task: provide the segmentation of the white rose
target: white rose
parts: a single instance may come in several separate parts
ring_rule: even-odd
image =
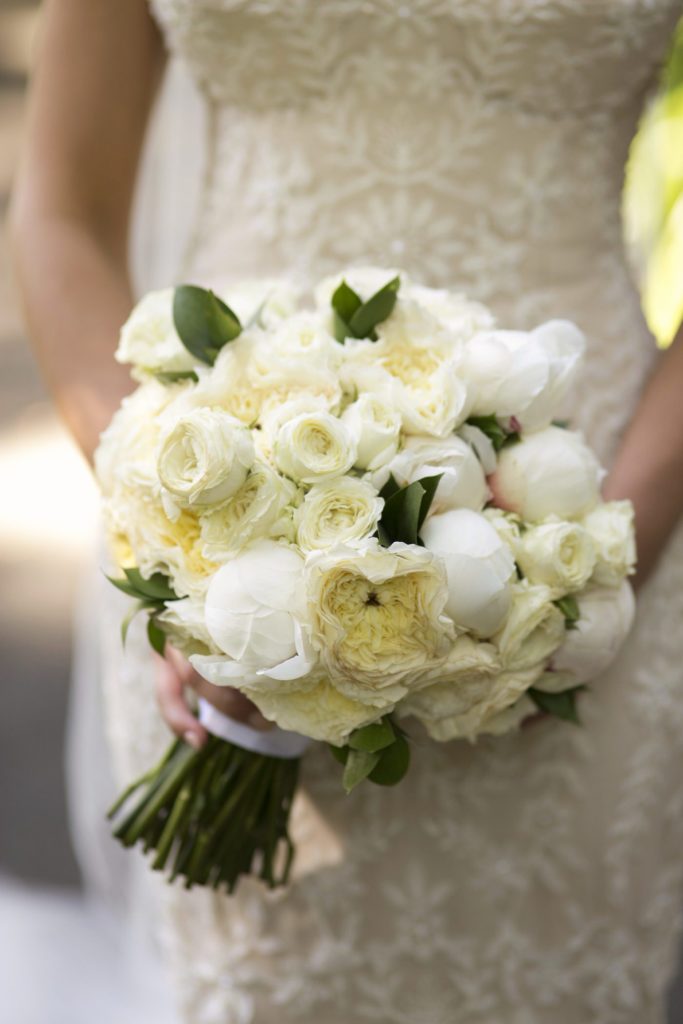
[[[517,443],[503,449],[499,454],[496,472],[488,478],[496,506],[518,513],[524,520],[536,522],[553,515],[570,519],[577,518],[588,512],[598,501],[600,484],[604,474],[595,456],[578,433],[552,426],[525,436]]]
[[[440,556],[445,564],[448,581],[448,599],[446,610],[457,626],[471,631],[481,637],[489,637],[498,630],[508,612],[510,605],[510,581],[516,570],[511,552],[500,539],[496,531],[482,515],[467,509],[459,509],[429,517],[422,528],[421,538],[426,548]]]
[[[206,628],[213,642],[229,659],[193,660],[195,667],[210,681],[220,685],[237,685],[240,679],[250,682],[261,674],[268,678],[297,679],[308,674],[312,667],[308,654],[302,627],[305,617],[303,594],[303,559],[296,551],[269,540],[260,540],[251,545],[233,560],[218,569],[209,583],[205,604]]]
[[[583,526],[594,542],[597,558],[593,579],[596,583],[609,586],[617,586],[624,577],[634,572],[636,560],[636,551],[634,527],[634,510],[630,501],[615,501],[597,505],[583,520]]]
[[[195,368],[196,360],[181,342],[173,324],[173,303],[174,289],[149,292],[134,308],[121,330],[119,344],[114,357],[121,363],[132,363],[138,373],[133,375],[138,377],[159,372],[185,372]]]
[[[306,582],[313,643],[318,650],[334,686],[351,698],[376,707],[390,708],[409,690],[417,674],[446,652],[452,632],[450,622],[443,614],[447,593],[445,574],[438,560],[423,548],[399,543],[383,549],[376,540],[368,540],[355,547],[343,547],[310,555],[306,564]]]
[[[511,591],[512,600],[510,610],[503,626],[493,639],[499,651],[504,668],[516,671],[530,670],[537,667],[539,676],[552,654],[561,646],[566,634],[564,615],[553,602],[553,592],[543,584],[531,584],[527,579],[512,584]]]
[[[431,508],[432,512],[437,513],[456,508],[467,508],[480,511],[490,495],[481,464],[468,444],[455,435],[444,440],[413,436],[407,438],[401,451],[381,470],[373,478],[375,485],[381,488],[391,473],[400,485],[404,486],[422,478],[442,474]]]
[[[395,409],[378,397],[370,393],[364,393],[344,411],[341,418],[356,443],[357,455],[355,465],[361,470],[375,470],[382,466],[394,456],[398,448],[401,426],[401,416]]]
[[[575,681],[575,685],[591,681],[603,673],[615,659],[631,628],[635,613],[635,602],[631,586],[625,579],[619,588],[607,587],[592,587],[577,596],[580,616],[575,628],[567,632],[565,641],[552,659],[552,668],[557,671],[571,673]]]
[[[352,437],[346,426],[334,416],[325,412],[311,412],[298,415],[281,426],[276,437],[274,448],[274,459],[281,472],[302,483],[311,484],[345,474],[353,465],[356,459],[356,447]]]
[[[258,331],[246,330],[235,339],[220,350],[212,368],[198,369],[199,382],[194,387],[192,397],[196,405],[222,409],[231,414],[244,425],[252,426],[259,417],[265,396],[251,385],[247,371],[260,335]]]
[[[158,487],[156,457],[160,427],[160,417],[171,399],[172,391],[151,378],[125,398],[102,435],[95,456],[95,469],[98,482],[104,495],[109,497],[119,486],[134,490],[141,488],[157,492]]]
[[[596,556],[594,544],[587,530],[578,524],[553,518],[535,526],[531,526],[522,533],[514,549],[517,563],[527,579],[533,583],[542,583],[551,588],[555,597],[582,589],[590,578],[594,570]]]
[[[572,384],[585,348],[585,338],[576,326],[568,321],[555,320],[542,325],[529,333],[518,331],[488,331],[475,336],[467,345],[465,358],[466,376],[473,386],[475,395],[473,411],[478,415],[515,416],[526,430],[538,429],[549,424],[559,405]]]
[[[502,541],[513,553],[516,552],[520,536],[520,521],[518,516],[514,513],[507,512],[504,510],[489,506],[484,510],[483,515],[496,531]]]
[[[337,407],[341,399],[341,387],[339,379],[339,369],[342,358],[342,348],[326,330],[319,315],[308,312],[300,312],[281,323],[275,330],[257,336],[247,368],[248,381],[252,387],[272,397],[277,396],[280,401],[302,390],[325,397],[328,408]]]
[[[384,505],[376,490],[368,482],[352,477],[347,476],[312,486],[300,509],[297,536],[298,544],[304,552],[327,549],[336,545],[364,539],[374,533]]]
[[[291,481],[281,476],[267,464],[260,460],[256,460],[243,484],[229,500],[215,509],[201,513],[199,518],[203,553],[206,557],[220,563],[231,559],[252,540],[262,537],[294,539],[296,527],[294,521],[294,508],[299,502],[299,491]]]
[[[487,735],[500,736],[518,730],[525,720],[537,713],[538,709],[529,696],[523,695],[512,705],[497,713],[482,725],[481,732]]]
[[[161,439],[157,465],[160,482],[172,498],[173,503],[180,507],[212,505],[228,499],[243,485],[254,459],[253,445],[249,434],[236,419],[221,411],[199,408],[180,418]]]

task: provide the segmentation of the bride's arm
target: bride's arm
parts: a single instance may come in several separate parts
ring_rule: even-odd
[[[164,64],[163,44],[144,0],[48,0],[44,9],[41,46],[30,97],[25,144],[10,213],[16,270],[31,337],[45,376],[62,415],[87,457],[91,458],[99,435],[123,396],[131,387],[127,371],[113,361],[118,331],[132,304],[127,258],[129,216],[135,177],[147,120]]]
[[[670,349],[660,356],[622,442],[604,489],[607,499],[630,498],[635,506],[638,549],[638,569],[636,583],[641,584],[651,572],[683,512],[683,330],[681,330]]]

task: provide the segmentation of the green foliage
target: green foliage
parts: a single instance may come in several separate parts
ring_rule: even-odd
[[[585,690],[585,686],[578,686],[559,693],[547,693],[533,688],[529,689],[528,694],[540,711],[574,724],[581,724],[577,708],[577,698],[580,693]]]
[[[565,624],[567,629],[573,629],[580,618],[580,610],[578,602],[575,596],[571,595],[566,595],[554,602],[555,604],[563,614],[565,618]]]
[[[181,285],[175,289],[173,305],[173,317],[176,330],[185,348],[200,361],[208,365],[213,365],[220,350],[241,333],[242,327],[236,314],[217,296],[212,291],[193,285]]]
[[[348,337],[377,340],[376,328],[378,324],[386,320],[394,309],[400,285],[400,278],[397,276],[388,282],[364,303],[355,291],[343,280],[332,295],[332,305],[334,312],[334,327],[336,339],[341,343]]]
[[[381,545],[387,547],[396,541],[408,544],[419,544],[419,533],[433,500],[439,482],[443,474],[423,478],[403,487],[398,487],[392,476],[380,494],[385,498],[385,504],[378,525],[378,535]]]
[[[375,784],[387,786],[398,784],[405,775],[410,763],[410,749],[404,731],[387,717],[354,731],[345,746],[341,747],[330,746],[331,753],[340,764],[345,765],[342,780],[346,792],[350,793],[354,788],[367,778]]]
[[[504,447],[516,443],[519,439],[519,432],[506,429],[498,420],[494,414],[484,416],[478,416],[470,417],[466,422],[470,425],[476,427],[484,433],[489,439],[497,453]]]

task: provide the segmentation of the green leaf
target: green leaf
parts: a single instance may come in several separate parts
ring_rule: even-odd
[[[212,291],[193,285],[181,285],[175,289],[173,305],[173,317],[176,330],[185,348],[199,360],[209,365],[213,365],[220,350],[241,333],[241,324],[235,313],[217,296]]]
[[[586,689],[585,686],[578,686],[559,693],[548,693],[532,688],[528,690],[528,695],[540,710],[568,722],[575,724],[580,724],[576,699],[579,693]]]
[[[342,781],[345,790],[347,794],[369,776],[380,760],[380,753],[350,749],[345,766]]]
[[[143,601],[137,601],[130,609],[122,621],[120,629],[122,645],[125,647],[129,628],[132,621],[138,613],[146,607],[145,602]]]
[[[354,335],[349,324],[353,316],[362,305],[362,301],[358,294],[343,280],[333,294],[331,302],[334,313],[334,334],[337,341],[343,344],[347,337]]]
[[[470,417],[467,421],[468,424],[476,427],[484,433],[490,440],[496,452],[500,451],[508,440],[511,435],[498,421],[495,415],[491,415]]]
[[[430,477],[422,477],[419,481],[425,492],[422,499],[418,522],[418,534],[426,518],[434,498],[439,483],[442,478],[443,474],[437,474]]]
[[[147,626],[147,634],[150,645],[159,655],[163,656],[166,642],[166,635],[154,617],[150,616]]]
[[[348,745],[353,751],[365,751],[373,753],[382,750],[395,742],[396,734],[389,719],[386,718],[355,730],[349,738]]]
[[[328,744],[329,750],[333,756],[340,764],[345,765],[349,754],[349,747],[346,745],[339,747],[332,744]]]
[[[394,495],[394,494],[401,489],[399,485],[391,473],[387,481],[380,491],[379,496],[385,500],[385,501]]]
[[[567,628],[573,628],[580,618],[580,612],[579,605],[576,598],[572,595],[567,595],[562,598],[555,601],[554,603],[564,615]]]
[[[166,601],[179,600],[178,596],[170,585],[170,578],[159,572],[153,574],[148,578],[144,578],[138,568],[125,568],[124,572],[130,586],[134,587],[141,597],[159,601]]]
[[[183,371],[167,371],[157,372],[155,375],[156,379],[165,384],[170,384],[185,380],[190,380],[194,382],[198,382],[198,376],[196,372],[192,370],[187,370]]]
[[[368,778],[373,782],[380,785],[389,786],[395,785],[403,779],[407,772],[410,764],[410,746],[403,735],[398,735],[393,743],[381,751],[379,761],[369,774]]]
[[[418,480],[394,493],[385,503],[379,523],[378,533],[382,546],[388,546],[392,543],[398,541],[410,544],[418,544],[418,531],[423,499],[426,493],[425,489]]]
[[[354,336],[358,338],[371,338],[376,341],[375,329],[377,325],[388,318],[395,306],[401,278],[397,276],[388,282],[354,312],[348,323]]]

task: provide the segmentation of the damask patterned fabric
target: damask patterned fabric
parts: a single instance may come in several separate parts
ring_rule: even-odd
[[[624,164],[638,115],[682,5],[678,0],[153,0],[170,48],[185,60],[206,98],[209,138],[201,205],[182,276],[197,281],[288,273],[306,282],[351,261],[397,265],[429,283],[455,286],[490,305],[506,326],[529,327],[552,315],[574,318],[589,336],[590,358],[568,412],[608,464],[655,355],[628,272],[621,243],[620,196]],[[582,730],[549,720],[503,740],[438,746],[415,733],[413,769],[396,791],[366,785],[347,797],[340,790],[337,765],[322,746],[306,756],[296,817],[301,851],[295,879],[288,892],[272,896],[246,883],[235,898],[160,886],[157,928],[171,964],[186,1024],[362,1024],[656,1024],[663,1020],[663,992],[675,960],[683,885],[683,537],[680,531],[641,600],[636,628],[618,664],[584,697]],[[109,727],[121,779],[147,766],[165,740],[152,702],[148,658],[137,634],[121,664],[114,613],[101,627],[108,650]]]

